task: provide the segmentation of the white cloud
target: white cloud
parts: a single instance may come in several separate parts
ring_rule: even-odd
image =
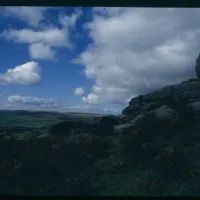
[[[105,108],[104,107],[103,112],[107,113],[111,113],[116,114],[117,113],[121,113],[121,110],[117,109],[109,108]]]
[[[69,47],[68,39],[66,34],[67,34],[65,29],[61,29],[54,27],[48,27],[41,30],[36,31],[31,29],[11,30],[13,29],[7,30],[9,31],[4,31],[1,35],[7,39],[8,40],[12,40],[17,43],[25,43],[30,44],[38,42],[41,42],[52,47]]]
[[[27,22],[29,25],[34,27],[38,26],[40,22],[44,19],[44,11],[48,8],[42,7],[35,7],[19,6],[8,6],[10,7],[5,7],[4,14],[4,15],[11,16],[15,17]]]
[[[8,97],[8,103],[11,104],[19,104],[35,106],[46,107],[61,107],[62,104],[58,101],[56,101],[50,98],[41,98],[30,96],[23,96],[17,95],[13,95]]]
[[[67,107],[68,112],[75,112],[90,113],[106,113],[100,108],[98,107],[100,106],[91,105],[81,104],[79,105],[72,105],[68,106],[68,109]]]
[[[200,34],[200,9],[190,9],[150,8],[95,8],[92,21],[84,25],[88,32],[92,42],[85,51],[84,50],[76,60],[76,62],[84,65],[86,76],[95,80],[91,93],[82,98],[83,102],[90,104],[99,103],[117,103],[126,104],[131,97],[152,91],[163,86],[179,82],[190,77],[195,76],[194,68],[196,58],[199,52],[200,46],[199,40]]]
[[[58,23],[59,22],[58,26],[53,25],[48,21],[44,19],[45,23],[39,26],[36,30],[34,29],[26,28],[18,30],[14,29],[5,30],[1,33],[1,37],[19,44],[23,43],[29,45],[29,51],[31,58],[42,59],[52,59],[55,54],[55,48],[66,48],[71,49],[75,47],[71,41],[71,31],[75,28],[77,20],[78,20],[81,15],[81,11],[80,9],[76,9],[74,13],[72,15],[68,16],[64,14],[59,15]],[[22,9],[31,9],[33,8],[27,7],[26,7]],[[20,11],[19,10],[15,10],[14,8],[15,12],[19,12]],[[39,17],[39,21],[44,18]],[[37,12],[40,12],[37,10],[36,8]],[[41,50],[43,51],[45,52],[41,52]],[[60,26],[61,24],[61,27],[57,27]]]
[[[64,14],[60,14],[59,18],[59,22],[62,26],[63,24],[63,27],[68,28],[75,28],[76,23],[79,18],[81,17],[82,13],[81,9],[78,8],[74,10],[76,11],[70,16],[68,16]]]
[[[36,109],[34,108],[47,109],[53,109],[59,110],[62,112],[66,111],[71,112],[69,111],[84,112],[93,112],[96,110],[98,110],[98,108],[94,108],[90,105],[69,105],[66,103],[59,100],[57,100],[50,98],[44,98],[32,96],[10,95],[7,100],[8,101],[8,105],[10,105],[14,108],[21,106],[20,108],[29,108]]]
[[[55,55],[55,51],[49,46],[42,43],[32,43],[34,44],[30,44],[29,47],[29,53],[31,58],[34,59],[40,59],[51,60],[53,59]]]
[[[4,108],[21,109],[28,109],[33,110],[37,109],[42,110],[51,110],[51,109],[63,112],[74,112],[93,113],[97,113],[116,114],[121,112],[121,108],[112,108],[108,106],[107,108],[102,108],[97,105],[80,104],[78,105],[69,105],[66,103],[59,100],[54,99],[50,98],[44,98],[32,96],[10,95],[7,99],[7,100],[6,104],[2,105]]]
[[[10,104],[2,104],[4,105],[0,105],[0,108],[3,109],[7,109],[12,108],[12,105]]]
[[[90,95],[89,93],[87,97],[82,97],[83,102],[89,104],[97,104],[98,100],[98,96],[94,93],[90,93]]]
[[[41,78],[41,69],[38,63],[36,62],[27,62],[27,63],[17,66],[11,69],[8,69],[6,73],[2,74],[0,74],[0,84],[9,84],[13,83],[15,84],[32,85],[37,84],[40,82]]]
[[[72,105],[68,107],[69,109],[80,110],[87,110],[91,108],[91,105]]]
[[[75,96],[82,96],[84,93],[84,89],[82,88],[75,88],[74,93]]]

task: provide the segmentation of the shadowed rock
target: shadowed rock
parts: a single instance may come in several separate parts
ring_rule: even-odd
[[[196,60],[196,62],[195,71],[198,78],[200,78],[200,53]]]
[[[182,83],[168,86],[166,86],[160,89],[145,95],[140,95],[134,98],[133,97],[129,103],[129,106],[125,108],[122,112],[123,115],[130,116],[136,116],[139,114],[151,111],[157,109],[162,106],[164,106],[166,101],[170,98],[173,97],[174,99],[178,99],[181,97],[187,99],[188,103],[191,103],[200,102],[200,80],[198,79],[193,78],[183,82]],[[196,60],[196,64],[195,69],[197,77],[200,78],[200,53],[198,57]]]
[[[129,106],[125,108],[122,112],[122,114],[127,115],[139,114],[148,112],[156,109],[160,107],[165,105],[169,98],[173,97],[174,99],[178,99],[181,97],[186,98],[189,104],[190,103],[199,102],[200,100],[200,82],[199,80],[195,80],[191,82],[186,82],[178,84],[172,86],[168,86],[164,87],[159,90],[150,93],[145,95],[143,95],[143,101],[141,106],[138,101],[138,97],[134,98],[129,102]]]
[[[72,130],[76,130],[79,129],[84,133],[91,133],[95,135],[109,135],[113,133],[113,127],[110,125],[98,123],[99,124],[94,124],[81,121],[64,121],[55,124],[50,127],[48,133],[51,135],[55,135],[53,136],[59,135],[57,136],[62,135],[66,136],[70,134]]]

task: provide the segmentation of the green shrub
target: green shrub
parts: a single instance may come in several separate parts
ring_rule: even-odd
[[[169,120],[167,119],[162,119],[156,116],[157,115],[153,113],[149,113],[151,114],[148,114],[144,117],[138,120],[135,127],[136,127],[137,130],[139,130],[139,135],[145,135],[146,138],[151,137],[153,135],[162,134],[160,133],[166,132],[169,127]]]
[[[80,196],[90,196],[94,194],[95,192],[95,191],[92,186],[91,182],[89,180],[89,176],[88,178],[87,174],[80,174],[82,175],[77,175],[69,177],[65,180],[66,186],[67,195],[65,192],[65,195]]]
[[[67,137],[65,139],[61,138],[61,141],[56,143],[58,146],[59,150],[63,157],[73,159],[73,162],[77,162],[90,163],[94,160],[104,157],[107,155],[106,151],[110,146],[108,142],[105,138],[97,136],[92,135],[88,133],[83,133],[79,134],[71,134]]]
[[[0,193],[19,194],[28,194],[34,195],[38,194],[49,195],[55,194],[60,195],[92,195],[93,191],[92,186],[89,180],[89,177],[91,169],[91,164],[87,165],[87,160],[75,157],[68,152],[72,150],[68,145],[61,146],[57,149],[52,147],[56,141],[45,138],[40,139],[26,140],[27,141],[19,140],[1,141],[0,172]],[[85,140],[79,139],[69,139],[69,143],[77,143],[77,140],[81,141],[80,146],[85,143],[89,143],[90,139]],[[93,141],[97,140],[97,137],[90,140]],[[74,144],[71,148],[77,147]],[[62,148],[67,146],[68,148]]]
[[[101,123],[111,126],[118,124],[119,124],[118,120],[116,119],[118,118],[113,115],[108,115],[110,116],[103,116],[101,119],[100,123]]]
[[[78,123],[75,121],[62,121],[64,122],[60,122],[53,125],[49,128],[48,133],[51,135],[68,135],[68,133],[70,130],[78,127]]]
[[[52,125],[49,129],[49,131],[48,131],[50,135],[61,135],[66,136],[70,134],[71,130],[79,129],[79,133],[81,128],[82,131],[80,132],[86,132],[84,133],[90,132],[90,133],[95,135],[104,136],[109,135],[113,133],[113,127],[109,125],[105,124],[92,124],[81,121],[65,121]]]
[[[156,171],[159,172],[161,172],[165,178],[170,178],[177,179],[184,178],[188,177],[190,168],[190,159],[183,153],[182,149],[178,147],[168,146],[164,148],[163,149],[160,154],[157,155],[156,159],[154,159],[154,166],[156,167]]]
[[[122,155],[118,154],[113,154],[111,155],[107,158],[101,159],[95,162],[95,164],[94,164],[97,170],[102,173],[110,173],[114,174],[115,173],[120,173],[123,169],[124,162],[123,157]]]

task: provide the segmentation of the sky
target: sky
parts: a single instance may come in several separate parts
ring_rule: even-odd
[[[55,110],[65,112],[86,112],[116,114],[120,114],[123,108],[127,106],[130,99],[139,95],[148,93],[167,85],[178,83],[189,78],[195,77],[195,61],[200,51],[200,9],[196,8],[129,8],[81,7],[0,7],[0,109]]]

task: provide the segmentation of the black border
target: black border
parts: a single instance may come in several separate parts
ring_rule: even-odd
[[[183,7],[200,7],[200,1],[196,0],[167,0],[163,1],[159,0],[86,0],[37,0],[1,0],[0,2],[0,6],[51,6],[95,6],[100,7],[98,6],[107,7]]]
[[[113,0],[82,0],[23,0],[1,0],[0,2],[0,6],[82,6],[86,6],[91,7],[89,6],[106,7],[159,7],[157,8],[166,7],[190,8],[199,7],[200,7],[200,1],[196,0],[168,0],[164,1],[158,0],[118,0],[119,1]],[[26,194],[22,196],[23,195],[2,194],[0,194],[0,198],[5,197],[6,199],[9,197],[34,197],[35,195],[28,195]],[[36,195],[37,198],[38,197],[62,197],[66,198],[71,196],[53,195],[44,196],[42,195]],[[134,196],[134,198],[137,197],[138,196]],[[171,198],[170,196],[167,197]]]

